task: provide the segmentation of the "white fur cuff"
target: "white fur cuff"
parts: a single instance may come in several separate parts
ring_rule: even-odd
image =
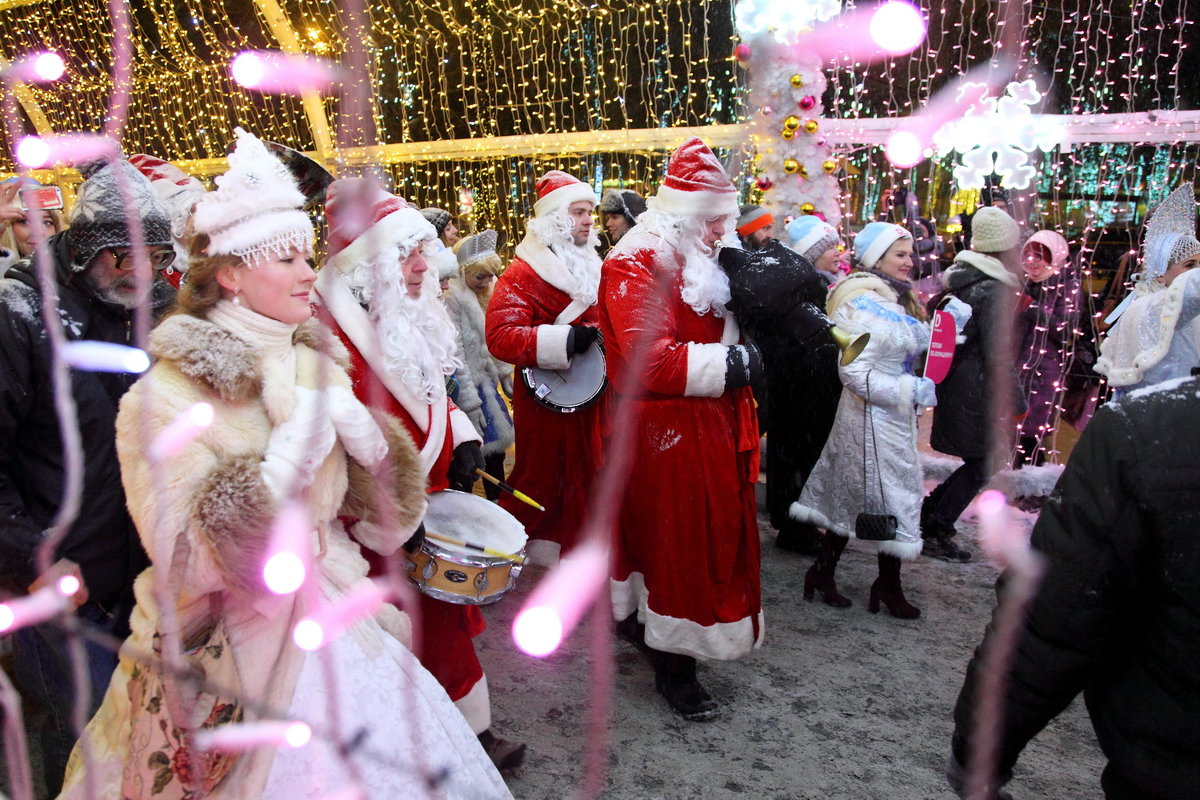
[[[543,369],[566,369],[571,365],[567,351],[567,342],[571,329],[571,325],[553,325],[545,324],[536,326],[536,366]]]
[[[455,706],[462,714],[475,734],[479,735],[491,727],[491,719],[490,696],[486,672],[464,697],[453,701]]]
[[[663,185],[659,187],[656,194],[648,204],[664,213],[679,216],[701,216],[705,217],[730,216],[736,219],[739,212],[736,192],[718,193],[695,191],[683,191]]]
[[[466,413],[460,408],[455,408],[450,413],[452,442],[454,447],[465,442],[474,441],[482,442],[482,435],[475,427]]]
[[[725,393],[727,346],[714,343],[700,343],[688,342],[687,347],[687,375],[684,396],[703,397],[718,397]]]

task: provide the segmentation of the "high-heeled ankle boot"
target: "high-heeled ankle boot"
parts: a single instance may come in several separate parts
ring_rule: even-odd
[[[818,556],[805,575],[803,593],[806,600],[813,600],[814,591],[819,591],[825,603],[831,606],[842,608],[851,606],[851,600],[838,592],[834,576],[841,554],[848,542],[847,538],[826,531],[821,540]]]
[[[871,588],[868,609],[871,613],[877,613],[881,602],[893,617],[904,619],[914,619],[920,617],[920,610],[908,602],[904,595],[900,579],[900,559],[892,555],[881,553],[878,555],[879,575]]]
[[[689,721],[710,721],[717,717],[718,705],[699,683],[696,674],[696,659],[685,655],[655,651],[655,678],[656,688],[673,708]]]

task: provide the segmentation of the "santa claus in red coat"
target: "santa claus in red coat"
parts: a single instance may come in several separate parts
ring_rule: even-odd
[[[696,679],[696,659],[728,660],[746,655],[763,642],[758,535],[754,485],[758,477],[759,433],[749,384],[762,362],[754,346],[741,344],[736,320],[724,305],[730,298],[728,278],[714,258],[718,245],[738,246],[733,226],[738,214],[736,191],[719,162],[702,141],[692,137],[672,155],[665,180],[636,226],[620,240],[605,260],[600,287],[600,319],[611,386],[619,393],[611,399],[612,417],[605,436],[613,443],[617,426],[633,425],[633,444],[616,539],[611,597],[619,633],[650,649],[656,668],[656,686],[674,708],[690,720],[712,719],[717,705]]]
[[[572,356],[586,351],[599,336],[596,307],[601,261],[595,248],[599,245],[592,215],[597,199],[590,187],[566,173],[554,169],[536,182],[537,198],[524,240],[516,246],[516,257],[498,280],[486,314],[486,344],[493,357],[517,366],[561,370],[570,366]],[[546,507],[543,513],[505,495],[500,504],[524,524],[530,540],[527,551],[532,562],[550,566],[578,542],[587,501],[600,458],[600,423],[603,401],[568,414],[542,406],[519,376],[514,380],[513,415],[515,434],[515,463],[508,482]]]
[[[455,330],[438,298],[438,279],[424,261],[424,247],[436,240],[436,230],[418,211],[365,178],[337,180],[327,189],[328,258],[316,281],[320,315],[350,351],[353,389],[362,402],[402,419],[417,445],[430,493],[450,488],[469,492],[476,478],[473,470],[482,466],[481,437],[465,414],[446,397],[445,378],[461,367]],[[526,748],[493,736],[487,680],[471,640],[485,629],[478,606],[456,605],[420,594],[420,636],[416,650],[421,663],[436,677],[472,727],[499,768],[507,770],[520,764]],[[381,563],[371,564],[376,573],[384,571]]]

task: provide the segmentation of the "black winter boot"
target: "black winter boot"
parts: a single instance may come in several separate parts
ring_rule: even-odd
[[[836,567],[849,539],[827,531],[821,539],[820,550],[816,560],[805,574],[803,593],[806,600],[813,600],[814,591],[819,591],[825,603],[831,606],[842,608],[851,606],[851,600],[838,592],[835,580]]]
[[[920,610],[908,602],[904,595],[900,579],[900,559],[892,555],[882,553],[878,554],[879,575],[871,588],[868,609],[871,613],[877,613],[881,602],[892,616],[902,619],[914,619],[920,617]]]
[[[718,713],[717,704],[699,683],[696,676],[696,659],[684,655],[655,651],[655,665],[656,671],[655,680],[657,689],[672,707],[685,719],[691,721],[710,721],[716,718]]]
[[[820,531],[815,525],[800,522],[787,518],[777,529],[776,545],[779,549],[803,555],[818,555],[820,550]]]

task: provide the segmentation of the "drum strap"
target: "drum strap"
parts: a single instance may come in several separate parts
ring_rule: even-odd
[[[591,305],[573,299],[558,315],[555,320],[554,324],[572,324],[584,314]]]
[[[431,405],[423,402],[410,391],[399,378],[388,369],[366,311],[358,303],[335,269],[322,269],[318,274],[315,286],[325,306],[375,375],[410,416],[426,438],[419,455],[427,476],[439,458],[447,433],[447,399],[444,395]]]

